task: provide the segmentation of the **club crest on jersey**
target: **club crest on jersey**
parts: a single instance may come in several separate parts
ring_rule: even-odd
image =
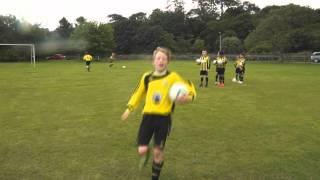
[[[160,93],[159,92],[155,92],[153,95],[153,100],[154,104],[159,104],[161,100],[161,98],[162,98]]]

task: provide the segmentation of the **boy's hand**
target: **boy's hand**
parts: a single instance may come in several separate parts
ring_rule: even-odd
[[[127,119],[130,113],[129,109],[126,109],[122,115],[121,118],[122,121],[128,120]]]
[[[179,96],[177,97],[175,102],[178,104],[185,104],[191,101],[192,101],[192,96],[190,95],[182,95],[184,96]]]

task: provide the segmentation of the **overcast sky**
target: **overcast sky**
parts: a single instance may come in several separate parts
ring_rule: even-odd
[[[66,17],[69,22],[74,23],[77,17],[82,16],[91,21],[108,22],[107,16],[110,14],[120,14],[126,17],[138,12],[144,12],[148,15],[155,9],[157,8],[165,10],[167,0],[53,0],[41,0],[43,1],[35,0],[2,0],[0,7],[0,15],[14,15],[21,20],[23,19],[34,24],[41,24],[41,27],[53,30],[59,25],[59,21],[62,17]],[[308,6],[315,9],[320,8],[319,0],[247,0],[262,8],[269,5],[284,5],[292,3],[304,6]],[[185,8],[187,11],[196,6],[190,0],[185,0]]]

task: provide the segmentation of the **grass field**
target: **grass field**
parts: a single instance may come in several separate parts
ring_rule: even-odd
[[[35,69],[29,63],[0,63],[0,179],[23,179],[27,180],[42,179],[66,179],[149,180],[151,175],[151,163],[141,172],[137,171],[138,160],[135,140],[141,116],[141,108],[131,115],[127,122],[121,122],[120,118],[129,97],[143,72],[151,70],[150,61],[120,61],[111,69],[104,63],[93,63],[92,72],[85,71],[83,62],[68,61],[39,62]],[[177,107],[174,116],[174,127],[166,147],[166,160],[161,176],[162,180],[274,180],[315,180],[320,178],[320,65],[312,64],[288,64],[254,63],[248,62],[245,84],[241,85],[232,83],[233,69],[230,62],[227,68],[225,89],[213,86],[214,71],[210,73],[210,81],[209,88],[197,89],[198,96],[195,103]],[[195,85],[199,84],[198,68],[193,62],[175,61],[170,64],[170,69],[193,81]],[[122,69],[121,65],[126,65],[127,69]]]

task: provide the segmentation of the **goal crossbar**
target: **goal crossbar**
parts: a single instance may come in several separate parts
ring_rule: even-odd
[[[33,64],[35,66],[35,45],[33,44],[8,44],[0,43],[0,46],[25,46],[30,47],[31,59],[30,58],[31,64]]]

